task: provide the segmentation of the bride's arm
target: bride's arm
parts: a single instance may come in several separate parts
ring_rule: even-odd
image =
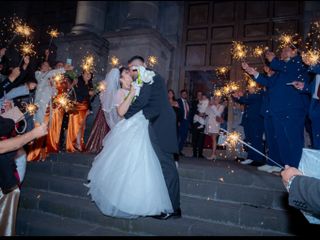
[[[117,108],[117,112],[120,117],[123,117],[125,115],[129,108],[135,95],[135,90],[133,86],[132,85],[130,91],[128,95],[125,99]]]

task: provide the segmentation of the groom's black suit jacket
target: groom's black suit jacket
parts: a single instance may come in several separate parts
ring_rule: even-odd
[[[170,153],[177,153],[178,149],[176,129],[176,116],[173,109],[170,104],[168,100],[167,94],[167,90],[163,78],[159,74],[155,72],[156,75],[153,77],[154,83],[150,84],[144,83],[140,91],[140,94],[129,108],[127,112],[124,116],[127,120],[129,118],[142,109],[145,116],[149,121],[153,129],[158,140],[158,144],[163,151]]]

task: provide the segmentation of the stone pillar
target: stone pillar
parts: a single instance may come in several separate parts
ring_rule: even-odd
[[[77,6],[77,12],[75,25],[72,29],[71,33],[75,35],[78,35],[87,32],[92,32],[98,35],[100,35],[104,32],[104,28],[106,8],[106,2],[104,1],[78,1]]]
[[[156,28],[158,19],[159,5],[158,1],[129,1],[128,4],[128,13],[127,18],[122,27],[122,29],[141,28]]]

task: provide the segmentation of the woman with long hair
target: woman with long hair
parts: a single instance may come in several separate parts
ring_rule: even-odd
[[[89,72],[84,71],[78,78],[78,80],[74,87],[75,94],[76,96],[75,111],[69,114],[68,129],[67,133],[66,146],[66,150],[69,152],[84,151],[85,147],[84,140],[84,133],[85,129],[86,119],[89,113],[90,97],[94,95],[92,79],[93,78],[93,74]]]

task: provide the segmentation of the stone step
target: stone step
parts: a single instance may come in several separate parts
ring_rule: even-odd
[[[87,222],[63,217],[56,215],[38,211],[20,208],[18,212],[17,218],[16,233],[19,236],[135,236],[135,234],[124,232],[118,230],[105,227],[95,224],[91,224]]]
[[[251,210],[249,215],[247,214],[250,207],[244,206],[241,208],[233,207],[229,204],[190,198],[183,196],[182,201],[183,216],[181,219],[162,221],[151,218],[140,218],[136,220],[118,219],[104,216],[95,205],[95,204],[88,199],[82,199],[77,197],[33,189],[23,189],[20,202],[20,209],[24,209],[50,213],[65,218],[70,218],[96,224],[110,228],[141,235],[187,235],[191,236],[200,235],[221,235],[238,236],[242,235],[269,236],[281,236],[288,235],[286,226],[284,226],[282,217],[274,215],[269,211],[263,211],[261,215]],[[200,209],[193,207],[198,205],[202,207]],[[278,229],[281,231],[276,231],[271,229]]]
[[[288,209],[287,192],[285,191],[277,191],[267,188],[260,188],[254,185],[248,185],[234,184],[234,181],[225,181],[201,180],[180,174],[180,187],[181,193],[202,198],[248,204],[253,206],[270,208],[275,209]],[[87,172],[89,171],[88,167],[80,166],[71,166],[70,164],[47,161],[42,163],[34,163],[28,164],[27,174],[26,180],[23,186],[28,186],[53,191],[61,191],[66,194],[78,195],[82,197],[86,195],[86,189],[83,185],[86,181]],[[179,168],[180,173],[183,172],[183,168]],[[30,171],[33,174],[28,174]]]
[[[258,171],[253,166],[245,166],[231,160],[216,160],[214,163],[206,160],[198,160],[190,158],[182,158],[180,161],[178,170],[180,176],[193,179],[227,183],[258,188],[273,190],[286,192],[279,176]],[[95,155],[89,154],[83,154],[83,156],[76,154],[67,154],[63,153],[62,156],[57,155],[53,155],[44,162],[34,162],[28,163],[28,168],[32,171],[58,175],[63,176],[68,176],[76,178],[86,179],[88,173],[91,167],[91,162],[85,158],[93,159]]]
[[[304,222],[304,218],[290,209],[290,211],[285,211],[254,207],[249,205],[236,203],[225,202],[211,199],[197,198],[183,194],[181,196],[181,206],[184,215],[193,218],[201,219],[205,221],[223,222],[224,223],[247,227],[256,227],[275,231],[288,232],[292,231],[289,226],[292,225],[291,220],[292,215],[298,215],[298,221],[303,220]],[[93,202],[90,201],[89,197],[80,198],[69,194],[59,192],[48,192],[44,190],[24,188],[21,197],[23,206],[37,209],[38,207],[43,211],[58,211],[53,213],[57,214],[60,212],[67,212],[67,217],[79,217],[79,208],[89,207],[92,211],[92,208],[98,210]],[[41,206],[39,206],[39,202],[41,202]],[[56,204],[60,205],[57,208]]]

